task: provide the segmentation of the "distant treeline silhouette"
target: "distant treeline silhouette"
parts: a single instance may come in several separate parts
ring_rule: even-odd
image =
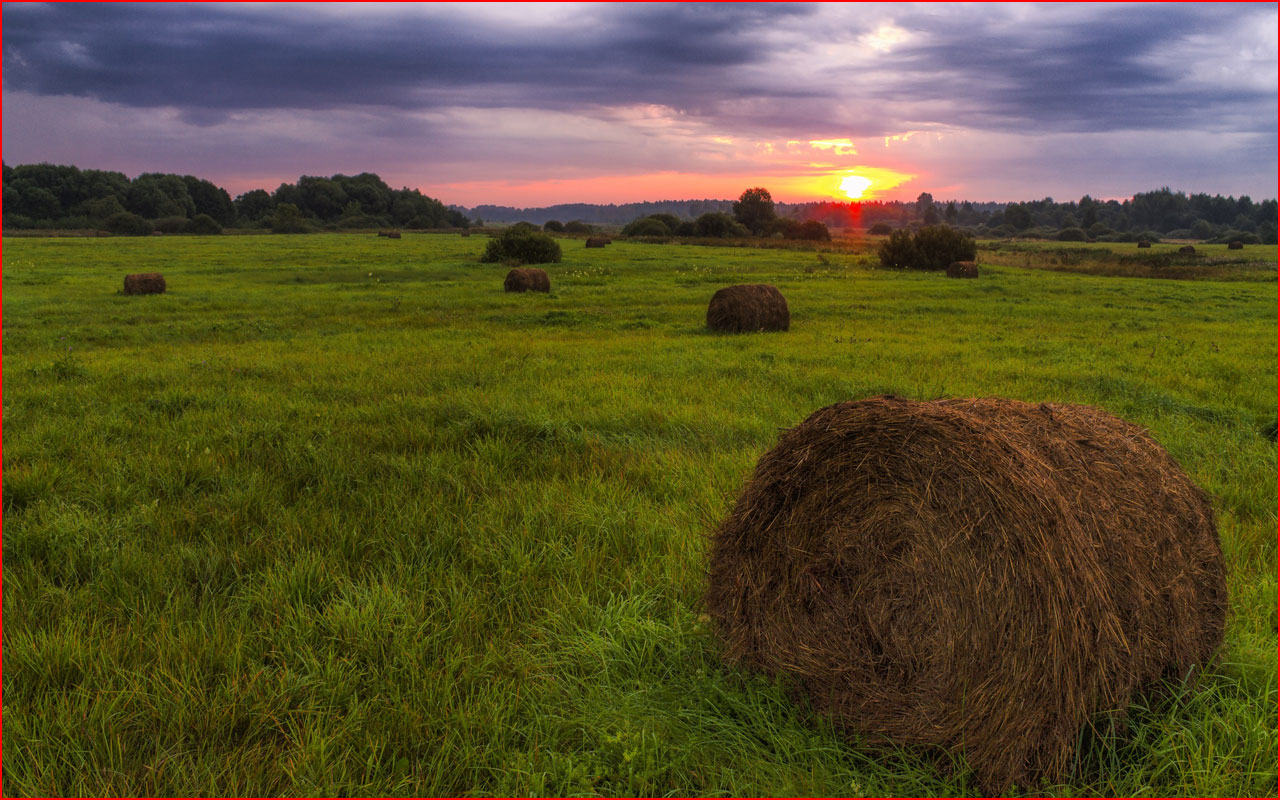
[[[258,189],[234,198],[210,181],[189,175],[146,173],[130,179],[122,173],[48,164],[3,166],[3,228],[116,229],[122,232],[144,232],[152,228],[170,232],[209,232],[225,227],[296,231],[397,226],[411,229],[465,227],[472,223],[567,220],[620,226],[659,213],[690,221],[709,213],[733,214],[733,200],[672,200],[619,204],[564,204],[534,208],[482,205],[474,207],[448,206],[411,188],[393,189],[376,174],[303,176],[294,183],[283,183],[272,192]],[[1051,198],[1015,203],[977,202],[958,200],[936,201],[926,192],[913,201],[774,203],[777,216],[801,221],[816,220],[830,227],[875,228],[878,232],[943,222],[989,236],[1042,236],[1072,239],[1130,239],[1154,233],[1165,238],[1213,239],[1276,242],[1277,200],[1177,192],[1166,187],[1121,201],[1094,199],[1086,195],[1077,201],[1057,202]]]
[[[945,223],[996,236],[1037,236],[1074,238],[1125,239],[1152,233],[1168,238],[1208,239],[1234,237],[1276,244],[1277,200],[1253,201],[1249,196],[1234,197],[1199,193],[1190,195],[1164,187],[1123,200],[1096,200],[1087,195],[1078,201],[1056,202],[1051,198],[1015,203],[977,202],[958,200],[935,201],[930,193],[923,193],[914,201],[893,201],[773,203],[777,215],[801,221],[816,220],[829,226],[891,229]],[[452,206],[472,218],[492,222],[527,221],[538,224],[551,220],[573,219],[594,223],[621,225],[656,214],[668,214],[687,221],[708,213],[732,213],[733,200],[678,200],[616,204],[565,204],[534,208],[483,205],[472,208]]]
[[[48,164],[3,166],[3,224],[5,229],[43,228],[60,229],[120,228],[122,232],[140,232],[139,222],[166,232],[208,232],[225,227],[297,230],[388,227],[420,228],[465,227],[469,224],[465,215],[414,189],[393,189],[374,173],[325,177],[301,176],[296,183],[283,183],[273,192],[254,190],[234,198],[212,182],[189,175],[145,173],[131,180],[122,173]]]

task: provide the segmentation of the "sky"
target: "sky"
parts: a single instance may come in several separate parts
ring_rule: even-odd
[[[1084,4],[694,4],[41,4],[3,4],[3,159],[9,165],[44,161],[127,173],[174,172],[208,178],[235,195],[312,175],[374,171],[395,188],[409,185],[451,204],[541,205],[735,197],[749,186],[765,186],[780,201],[848,199],[844,186],[865,199],[913,199],[923,191],[939,199],[998,201],[1124,197],[1157,188],[1269,198],[1277,195],[1277,8],[1274,3]]]

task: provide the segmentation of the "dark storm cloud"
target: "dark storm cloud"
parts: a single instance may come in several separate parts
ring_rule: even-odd
[[[1274,132],[1275,89],[1234,87],[1183,81],[1195,60],[1185,53],[1188,36],[1218,39],[1221,60],[1232,59],[1231,43],[1242,21],[1254,18],[1260,25],[1273,26],[1270,7],[1179,4],[1154,7],[1101,7],[1084,19],[1031,19],[1000,27],[956,24],[916,9],[900,24],[929,32],[921,43],[904,47],[885,58],[881,68],[903,74],[904,79],[878,95],[886,97],[902,93],[919,98],[956,99],[965,105],[956,112],[955,123],[975,127],[1009,127],[1081,131],[1182,127],[1194,124]]]
[[[4,57],[6,87],[38,94],[81,96],[136,107],[175,107],[194,125],[217,123],[227,111],[273,108],[326,109],[372,104],[412,110],[448,105],[519,106],[559,110],[639,103],[662,104],[701,119],[762,130],[839,128],[857,135],[878,135],[919,122],[1002,129],[1099,131],[1184,125],[1194,113],[1203,124],[1235,125],[1241,118],[1256,129],[1275,130],[1275,114],[1257,114],[1257,108],[1274,108],[1274,91],[1203,85],[1189,88],[1178,80],[1185,63],[1151,57],[1177,52],[1188,33],[1223,34],[1243,18],[1269,13],[1267,8],[1223,5],[1103,6],[1068,15],[1037,12],[1012,23],[1004,7],[882,6],[914,40],[874,59],[872,80],[857,47],[850,47],[850,67],[805,72],[768,70],[771,58],[796,45],[770,35],[775,30],[802,32],[816,42],[870,31],[873,7],[856,6],[837,23],[816,21],[814,6],[649,4],[581,8],[581,20],[537,25],[538,6],[509,8],[511,21],[470,17],[466,8],[439,6],[334,14],[298,6],[256,8],[194,5],[61,4],[7,6]],[[833,101],[849,96],[882,103],[875,111],[841,115]],[[947,109],[910,107],[945,100]]]
[[[307,15],[296,8],[266,10],[212,6],[87,4],[6,8],[5,87],[39,94],[81,96],[137,107],[174,106],[192,113],[267,108],[323,109],[366,104],[421,108],[460,101],[477,106],[519,104],[556,109],[584,103],[661,102],[673,92],[687,96],[711,73],[756,62],[767,55],[751,37],[777,19],[810,14],[806,7],[754,6],[746,9],[661,5],[620,8],[577,25],[511,26],[462,18],[448,7],[410,14]],[[755,86],[731,86],[730,95],[757,91]],[[537,9],[515,9],[514,15],[533,15]]]

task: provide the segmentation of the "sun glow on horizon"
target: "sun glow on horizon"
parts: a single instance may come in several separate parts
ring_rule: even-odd
[[[862,198],[864,193],[873,183],[871,179],[860,175],[848,175],[841,182],[839,188],[851,199],[857,200]]]

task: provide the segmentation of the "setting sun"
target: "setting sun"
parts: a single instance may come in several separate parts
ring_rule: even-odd
[[[840,184],[840,190],[844,192],[850,199],[860,199],[865,191],[871,186],[872,182],[869,178],[859,175],[849,175],[842,180]]]

